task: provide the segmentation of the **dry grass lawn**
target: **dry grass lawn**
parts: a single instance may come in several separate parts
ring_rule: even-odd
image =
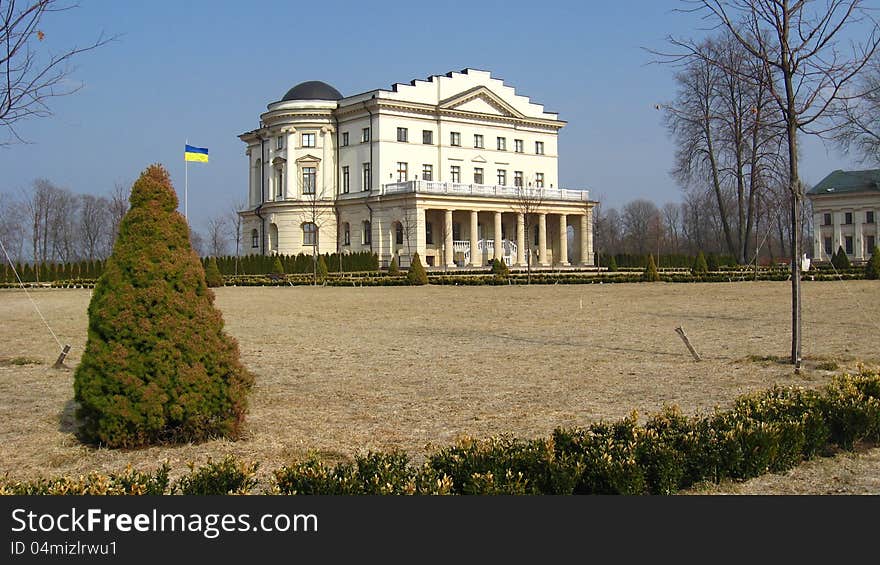
[[[644,415],[674,403],[690,414],[728,405],[736,395],[777,385],[820,386],[836,372],[855,369],[858,363],[880,365],[877,346],[880,282],[856,281],[843,283],[804,283],[804,334],[805,370],[800,376],[774,359],[786,356],[790,346],[789,283],[556,285],[551,286],[322,288],[301,287],[221,288],[216,295],[230,334],[239,339],[244,363],[257,374],[244,440],[128,451],[97,449],[79,444],[72,431],[73,372],[50,369],[59,349],[23,291],[0,291],[0,472],[17,478],[121,470],[128,464],[149,469],[166,459],[179,472],[189,463],[230,454],[261,462],[261,470],[272,470],[313,450],[332,460],[372,450],[403,449],[419,460],[433,446],[449,445],[458,435],[485,436],[507,432],[520,437],[546,436],[557,426],[583,426],[600,419],[617,419],[636,409]],[[39,290],[30,293],[60,340],[73,346],[68,365],[75,368],[86,341],[88,290]],[[859,468],[869,479],[849,481],[847,491],[879,493],[880,455],[875,450],[808,464]],[[757,492],[836,492],[826,479],[833,471],[798,480],[800,468],[786,476],[749,482]],[[705,361],[694,363],[673,328],[682,325]]]

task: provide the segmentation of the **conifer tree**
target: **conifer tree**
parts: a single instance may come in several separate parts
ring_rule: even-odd
[[[850,262],[847,255],[842,246],[839,246],[837,253],[832,257],[831,262],[837,271],[843,270],[847,270],[851,268]]]
[[[696,257],[693,265],[691,269],[693,275],[699,275],[706,274],[709,270],[707,262],[705,256],[701,250]]]
[[[866,266],[865,275],[867,279],[876,280],[880,279],[880,246],[875,246],[872,251],[872,255]]]
[[[89,307],[88,341],[74,376],[75,398],[78,402],[79,435],[85,441],[111,447],[134,447],[160,443],[199,442],[215,437],[238,438],[241,431],[253,377],[240,363],[237,342],[224,332],[222,314],[213,306],[214,294],[206,285],[204,271],[190,243],[187,221],[175,210],[179,204],[168,174],[161,165],[151,165],[132,186],[129,209],[121,223],[113,251],[95,287]]]
[[[285,270],[281,261],[280,257],[276,255],[273,263],[271,272],[274,274],[284,274]]]
[[[610,272],[615,272],[618,270],[618,266],[614,255],[610,255],[609,258],[607,267],[607,271]]]
[[[708,272],[714,272],[718,271],[720,267],[718,258],[715,253],[710,253],[706,259],[707,269]]]
[[[211,288],[224,286],[224,280],[221,274],[215,257],[211,257],[207,259],[207,265],[205,269],[206,284]]]
[[[318,258],[316,270],[316,282],[323,282],[327,278],[329,270],[325,259],[324,255],[320,255]]]
[[[646,282],[658,282],[660,279],[653,257],[650,253],[648,256],[648,263],[643,273],[643,280]]]
[[[388,275],[393,276],[397,276],[400,272],[398,262],[397,255],[395,254],[392,259],[389,265],[388,271]]]
[[[421,263],[418,253],[413,253],[411,264],[407,273],[407,282],[411,285],[423,285],[428,284],[428,278],[425,270]]]

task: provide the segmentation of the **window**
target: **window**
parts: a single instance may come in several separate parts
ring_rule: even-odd
[[[535,144],[535,153],[539,155],[543,155],[544,153],[544,142],[540,141],[536,141]]]
[[[362,241],[365,246],[371,244],[371,221],[364,221],[362,230]]]
[[[533,237],[533,241],[534,241],[533,245],[537,247],[539,244],[539,226],[535,225],[533,229],[534,236]]]
[[[403,227],[401,223],[397,222],[395,225],[395,245],[403,245],[404,239],[404,232]]]
[[[515,171],[514,174],[514,186],[518,187],[522,187],[523,185],[523,175],[522,171]]]
[[[823,216],[823,224],[824,226],[828,226],[832,225],[832,214],[830,213],[824,213]]]
[[[306,222],[302,224],[303,234],[303,245],[312,246],[316,245],[317,231],[317,225],[311,222]]]
[[[455,183],[459,183],[461,182],[460,173],[460,166],[451,166],[451,182]]]
[[[477,148],[484,148],[484,139],[483,135],[479,134],[475,134],[474,137],[474,147]]]
[[[504,137],[497,137],[497,150],[506,150],[506,138]]]
[[[846,212],[844,215],[844,224],[849,225],[853,223],[853,216],[852,212]]]
[[[277,136],[276,141],[276,149],[279,150],[283,149],[284,145],[284,137],[282,136]]]
[[[482,168],[474,168],[474,183],[477,184],[483,184],[484,182],[484,169]]]
[[[315,147],[315,133],[302,133],[302,147]]]
[[[851,236],[845,236],[844,240],[845,242],[845,250],[846,254],[851,255],[853,254],[853,237]]]
[[[506,170],[502,169],[498,169],[497,172],[497,184],[501,186],[505,186],[507,181]]]
[[[406,182],[408,175],[408,163],[404,162],[398,162],[397,165],[398,182]]]
[[[422,176],[423,180],[428,181],[433,180],[433,164],[423,164],[422,172]]]
[[[278,166],[275,171],[275,199],[281,199],[283,195],[283,179],[284,181],[283,168]]]
[[[347,132],[343,132],[342,135],[342,146],[348,146],[349,144],[349,133]]]
[[[826,255],[829,256],[833,255],[834,252],[832,248],[832,238],[830,237],[825,237],[824,240],[824,250]]]
[[[866,214],[866,223],[870,224],[874,224],[875,222],[875,215],[874,211],[867,211]]]
[[[303,194],[315,194],[316,182],[316,167],[303,167]]]
[[[350,175],[349,166],[342,166],[342,191],[344,194],[348,194],[350,189]]]
[[[432,223],[428,222],[427,224],[426,222],[426,232],[425,230],[426,238],[426,244],[433,244],[433,232]]]
[[[259,234],[257,229],[253,229],[251,232],[251,236],[252,248],[257,248],[259,245]]]
[[[537,172],[535,176],[535,184],[536,188],[543,188],[544,186],[544,173],[538,172]]]
[[[343,226],[343,245],[347,246],[350,245],[350,227],[349,223],[344,223]]]
[[[514,151],[517,153],[522,153],[524,152],[523,145],[523,140],[518,139],[514,139]]]
[[[423,130],[423,144],[433,144],[433,132],[430,130]]]
[[[450,145],[453,146],[460,146],[461,144],[461,139],[460,132],[451,132],[450,137]]]
[[[408,142],[408,128],[404,128],[398,127],[397,130],[397,141],[400,142]]]
[[[453,240],[461,240],[461,223],[459,222],[453,222]]]
[[[362,129],[361,142],[369,142],[371,138],[370,133],[370,128],[368,127]]]
[[[876,245],[876,240],[875,236],[871,235],[867,235],[865,238],[866,246],[865,255],[867,256],[872,255],[874,249]]]
[[[362,191],[366,191],[370,190],[371,186],[371,172],[370,163],[364,163],[362,166]]]

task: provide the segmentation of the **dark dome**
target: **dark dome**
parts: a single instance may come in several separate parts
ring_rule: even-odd
[[[330,100],[335,101],[343,98],[342,94],[333,87],[321,81],[308,81],[299,84],[291,88],[283,97],[281,101],[302,100]]]

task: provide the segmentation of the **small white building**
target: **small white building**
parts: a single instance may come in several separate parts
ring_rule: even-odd
[[[247,146],[249,174],[248,207],[242,211],[245,250],[263,254],[292,254],[318,252],[375,252],[384,266],[397,254],[403,267],[415,251],[429,267],[483,266],[496,257],[515,267],[527,265],[527,247],[532,249],[531,266],[593,265],[592,210],[596,204],[586,191],[559,188],[557,139],[565,122],[483,70],[465,69],[346,97],[325,82],[313,81],[297,84],[260,116],[260,127],[238,136]]]
[[[851,261],[862,261],[869,259],[872,251],[880,239],[880,225],[877,220],[880,209],[880,170],[847,171],[837,170],[831,173],[807,192],[813,207],[814,246],[813,259],[819,261],[829,261],[838,248],[843,248]]]

